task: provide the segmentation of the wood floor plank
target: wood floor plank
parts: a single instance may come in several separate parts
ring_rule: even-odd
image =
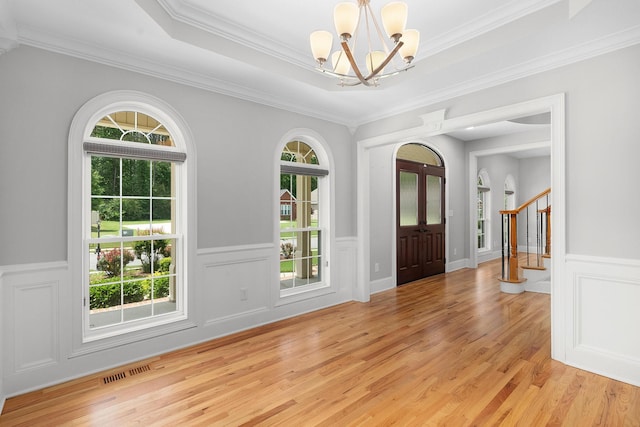
[[[550,359],[550,295],[530,293],[511,295],[499,292],[498,262],[486,263],[476,270],[466,269],[430,278],[373,295],[369,303],[351,302],[267,325],[6,400],[0,420],[1,426],[129,426],[214,426],[218,425],[313,426],[432,425],[461,426],[508,425],[532,426],[561,425],[640,426],[640,388],[570,367]],[[101,378],[132,369],[137,373],[105,385]]]

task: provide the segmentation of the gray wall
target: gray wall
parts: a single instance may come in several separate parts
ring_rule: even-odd
[[[520,159],[519,164],[519,184],[517,196],[517,205],[520,205],[551,186],[550,156],[546,156]],[[536,229],[537,225],[535,217],[535,205],[531,206],[529,214],[529,227],[528,240],[526,227],[520,225],[525,223],[523,216],[525,215],[520,213],[518,235],[518,239],[519,245],[529,245],[530,248],[535,248],[536,244]],[[546,207],[546,199],[540,201],[540,208]]]
[[[171,104],[184,118],[193,132],[197,152],[198,192],[198,248],[208,248],[273,242],[274,204],[272,200],[275,169],[274,163],[276,147],[285,133],[294,128],[309,128],[320,134],[329,143],[335,164],[336,237],[355,236],[355,197],[354,152],[350,132],[343,126],[142,75],[28,47],[21,47],[0,56],[0,237],[0,265],[6,265],[66,260],[67,253],[67,142],[71,120],[78,109],[89,99],[108,91],[126,89],[146,92]]]
[[[499,211],[504,208],[504,185],[507,175],[511,174],[516,182],[516,188],[519,189],[518,177],[519,175],[519,163],[517,159],[509,155],[503,154],[477,157],[478,172],[482,169],[486,169],[490,179],[491,190],[489,194],[490,196],[490,237],[490,249],[492,252],[501,251],[501,216]]]
[[[355,151],[350,131],[344,126],[143,75],[29,47],[19,47],[0,56],[0,264],[0,398],[109,368],[273,321],[351,300],[355,273]],[[72,118],[85,102],[105,92],[125,89],[145,92],[170,104],[182,117],[193,134],[197,164],[196,191],[197,215],[197,254],[189,253],[189,318],[172,329],[128,334],[123,342],[106,341],[76,355],[81,338],[79,299],[74,299],[79,284],[76,260],[67,260],[68,140]],[[288,131],[306,128],[325,140],[334,163],[335,235],[330,273],[331,287],[278,305],[277,249],[275,225],[279,145]],[[249,298],[244,300],[237,294],[239,288],[246,288]]]
[[[637,79],[640,74],[640,46],[636,45],[591,59],[436,104],[360,127],[354,136],[359,140],[419,125],[416,116],[441,109],[447,109],[447,117],[452,118],[559,93],[566,93],[566,160],[567,252],[575,254],[640,259],[640,229],[637,225],[637,212],[640,207],[640,198],[631,196],[628,190],[633,183],[640,182],[640,169],[636,164],[640,154],[640,146],[637,142],[637,124],[640,120],[640,86]],[[592,227],[606,218],[610,219],[605,227]],[[595,194],[599,203],[594,203]],[[611,207],[616,207],[614,216]]]

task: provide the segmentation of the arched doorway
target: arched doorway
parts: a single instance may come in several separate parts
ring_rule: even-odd
[[[404,144],[398,151],[396,162],[396,195],[397,277],[398,285],[445,272],[445,166],[440,156],[428,147],[415,143]]]

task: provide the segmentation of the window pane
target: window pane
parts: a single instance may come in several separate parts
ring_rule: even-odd
[[[311,147],[307,144],[303,142],[297,141],[292,141],[285,146],[281,155],[281,160],[299,163],[312,164],[319,164],[316,154]]]
[[[92,132],[91,136],[115,140],[157,145],[174,146],[167,129],[162,124],[152,117],[142,113],[133,111],[119,111],[108,115],[99,120]]]
[[[152,195],[156,197],[171,197],[172,193],[171,187],[172,181],[172,164],[168,162],[153,161],[152,164]]]
[[[156,200],[158,199],[152,201],[152,226],[153,234],[167,234],[175,232],[174,225],[171,219],[172,206],[173,200]]]
[[[442,213],[441,204],[442,200],[441,189],[441,177],[427,175],[427,198],[426,205],[427,219],[427,224],[442,224],[441,211]]]
[[[126,159],[122,159],[122,196],[150,196],[150,166],[151,162],[147,160]]]
[[[400,171],[400,226],[418,225],[418,174],[404,171]]]
[[[420,144],[410,143],[402,146],[398,151],[397,158],[436,166],[442,166],[442,162],[439,156],[429,148]]]
[[[166,239],[161,239],[155,240],[150,239],[146,240],[141,240],[131,243],[136,257],[136,264],[134,264],[139,270],[135,273],[139,276],[145,274],[149,274],[160,271],[161,260],[166,257],[170,257],[172,246],[172,240]],[[140,230],[142,235],[149,232],[146,230]],[[171,261],[162,261],[166,263]]]
[[[95,196],[120,196],[120,160],[116,158],[95,156],[91,156],[91,194]]]
[[[121,293],[122,282],[90,286],[89,291],[90,295],[89,299],[90,303],[90,328],[96,328],[116,324],[121,322],[121,318],[122,314],[121,310],[122,292]]]
[[[120,199],[113,198],[92,198],[91,202],[92,206],[91,225],[91,238],[107,238],[121,235],[120,234]]]
[[[144,223],[147,227],[150,222],[150,210],[151,204],[149,199],[131,198],[122,199],[122,215],[123,225],[131,225],[131,223],[138,223],[136,224]]]

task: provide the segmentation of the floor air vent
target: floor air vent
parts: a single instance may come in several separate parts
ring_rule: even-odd
[[[149,365],[144,365],[129,370],[129,375],[131,376],[145,372],[150,371],[150,369],[151,369]]]
[[[103,380],[103,384],[109,384],[119,380],[126,379],[127,377],[127,372],[123,371],[104,377]],[[128,370],[128,375],[132,376],[146,372],[151,370],[150,365],[142,365]]]
[[[120,372],[103,378],[103,380],[104,384],[108,384],[126,378],[126,376],[125,372]]]

